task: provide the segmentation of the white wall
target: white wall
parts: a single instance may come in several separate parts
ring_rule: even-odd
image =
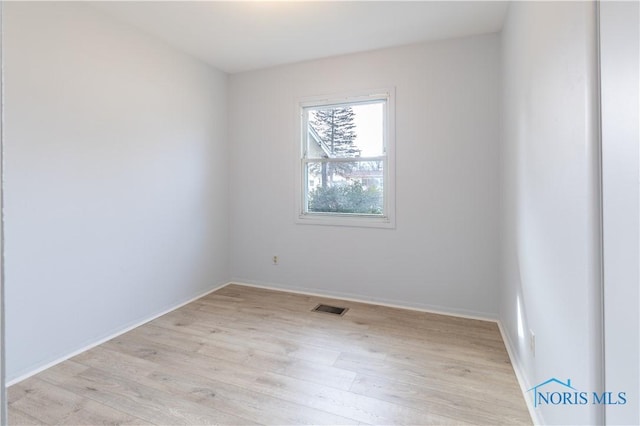
[[[6,397],[5,376],[6,371],[5,366],[5,314],[4,291],[4,242],[3,205],[4,196],[3,195],[3,178],[4,174],[2,170],[4,165],[3,156],[3,136],[2,127],[3,127],[4,107],[0,101],[0,424],[7,424],[7,410]],[[0,3],[0,69],[3,69],[3,42],[2,38],[3,28],[3,5]],[[0,78],[0,99],[3,99],[4,84]]]
[[[639,321],[639,231],[639,147],[640,135],[638,125],[639,115],[640,41],[639,22],[640,8],[638,2],[601,2],[600,7],[600,26],[602,111],[604,258],[605,344],[605,388],[610,391],[623,391],[627,393],[629,403],[624,406],[609,406],[606,410],[607,424],[640,424],[639,388],[640,384],[640,343],[638,339]]]
[[[499,80],[498,35],[489,35],[429,43],[309,62],[230,76],[229,124],[231,145],[231,188],[232,276],[234,280],[440,310],[450,312],[495,317],[497,312],[498,250],[498,106]],[[396,86],[396,119],[397,193],[396,230],[295,224],[295,169],[299,144],[295,129],[297,99],[301,97]],[[272,266],[273,254],[279,255],[279,266]]]
[[[506,332],[517,365],[531,387],[554,376],[563,381],[569,378],[579,391],[601,391],[600,301],[599,256],[598,161],[596,90],[595,5],[590,2],[515,2],[510,5],[502,35],[503,111],[502,140],[503,171],[502,178],[503,211],[502,218],[502,283],[500,307],[500,320]],[[598,424],[602,422],[600,406],[543,406],[535,413],[548,424]],[[528,329],[535,331],[535,357],[530,353]]]
[[[226,76],[80,3],[11,3],[4,3],[5,96],[6,296],[7,379],[13,379],[110,334],[228,281],[228,183],[226,125]]]

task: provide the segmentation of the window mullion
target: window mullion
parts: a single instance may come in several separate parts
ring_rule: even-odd
[[[308,158],[304,157],[303,160],[307,162],[320,163],[340,163],[363,162],[382,161],[386,161],[387,157],[385,154],[384,156],[368,157],[357,157],[347,158],[343,157],[337,158]]]

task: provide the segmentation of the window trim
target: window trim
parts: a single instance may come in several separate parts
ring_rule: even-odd
[[[381,89],[356,91],[342,94],[307,97],[298,100],[296,107],[297,150],[296,148],[295,222],[299,224],[384,228],[395,228],[395,87]],[[385,163],[383,173],[383,215],[374,215],[350,213],[342,213],[304,212],[308,196],[305,192],[306,186],[305,179],[308,179],[306,162],[319,162],[323,159],[306,159],[307,139],[306,118],[304,112],[308,107],[337,106],[348,104],[359,104],[374,103],[380,100],[385,100],[385,118],[383,126],[385,155],[372,157],[357,157],[357,161],[378,160],[382,159]],[[332,161],[344,161],[341,159],[333,159]],[[348,161],[354,159],[344,159]]]

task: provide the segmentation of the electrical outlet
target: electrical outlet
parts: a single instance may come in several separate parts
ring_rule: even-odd
[[[530,350],[532,354],[533,357],[535,357],[535,335],[533,331],[533,330],[530,329],[529,332],[529,342]]]
[[[273,258],[273,265],[278,265],[279,261],[279,259],[277,255],[274,255]]]

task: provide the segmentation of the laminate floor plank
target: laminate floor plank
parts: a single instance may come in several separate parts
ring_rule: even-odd
[[[81,394],[102,404],[115,408],[125,413],[139,417],[147,424],[174,425],[209,425],[214,424],[247,425],[257,423],[217,410],[213,409],[204,404],[195,403],[185,398],[181,398],[145,384],[137,378],[131,380],[100,369],[90,368],[84,372],[60,382],[50,378],[45,374],[42,380],[51,380],[57,387],[67,389],[77,394]]]
[[[177,326],[169,322],[162,322],[154,321],[150,326],[168,329],[196,336],[192,339],[205,342],[198,350],[202,353],[212,349],[218,352],[227,352],[236,359],[245,357],[256,351],[273,353],[274,354],[325,365],[330,366],[337,360],[341,352],[336,349],[327,348],[309,343],[300,343],[297,338],[283,337],[272,332],[268,334],[268,330],[253,330],[242,337],[238,335],[237,330],[217,328],[214,333],[210,330],[200,330],[194,327]]]
[[[11,410],[15,408],[20,413],[24,413],[41,424],[143,424],[144,422],[140,419],[99,403],[68,390],[62,389],[43,380],[36,378],[30,378],[21,384],[20,391],[27,395],[10,404]]]
[[[501,396],[514,403],[520,402],[526,410],[518,384],[502,378],[497,374],[489,374],[479,369],[471,369],[463,364],[454,363],[448,364],[434,364],[429,361],[425,361],[421,364],[415,365],[410,365],[392,362],[387,359],[383,360],[372,359],[347,353],[344,353],[334,366],[363,375],[373,376],[383,378],[390,378],[395,381],[410,385],[420,385],[436,386],[448,392],[486,392],[488,387],[496,394]]]
[[[351,388],[352,392],[403,405],[412,406],[426,403],[430,412],[446,414],[450,412],[453,406],[456,412],[456,417],[470,423],[476,422],[481,424],[490,425],[504,424],[509,425],[517,425],[529,423],[528,415],[521,410],[515,409],[508,404],[502,404],[498,398],[492,397],[490,393],[485,391],[483,395],[478,394],[470,396],[468,392],[445,391],[427,387],[407,384],[385,378],[359,375]],[[501,416],[495,416],[496,407],[500,407]]]
[[[532,424],[497,325],[491,322],[237,285],[229,285],[8,388],[9,424],[329,424],[382,424],[389,425],[458,424]],[[320,303],[350,308],[343,317],[311,311]]]
[[[204,375],[191,373],[182,368],[173,368],[164,363],[157,363],[100,347],[74,357],[76,361],[95,368],[111,371],[114,375],[126,378],[135,375],[137,382],[168,392],[197,403],[204,404],[227,413],[231,413],[257,423],[264,422],[264,407],[276,406],[280,409],[270,414],[270,422],[277,424],[357,424],[353,420],[305,407],[242,387],[221,382]]]
[[[399,406],[395,404],[325,386],[306,380],[298,379],[269,371],[260,363],[242,364],[227,360],[175,348],[140,338],[130,338],[125,335],[111,341],[118,345],[120,351],[178,369],[188,369],[196,374],[257,391],[281,399],[289,400],[298,404],[319,410],[331,412],[335,414],[369,424],[419,424],[425,421],[430,424],[451,424],[454,419],[419,411],[421,410]]]
[[[12,407],[8,412],[8,424],[12,425],[29,426],[41,425],[44,423],[36,419],[21,411],[17,407]]]

